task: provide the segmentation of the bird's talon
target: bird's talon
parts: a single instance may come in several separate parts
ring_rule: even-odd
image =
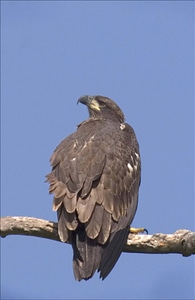
[[[144,228],[138,228],[130,227],[130,233],[133,234],[144,233],[148,234],[148,230]]]

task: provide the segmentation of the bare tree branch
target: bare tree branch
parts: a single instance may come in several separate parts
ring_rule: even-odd
[[[128,239],[124,247],[123,251],[125,252],[162,254],[163,253],[178,253],[184,256],[189,256],[195,253],[195,233],[189,230],[181,229],[183,230],[178,230],[173,234],[165,234],[159,233],[152,235],[141,235],[129,234]],[[25,235],[51,239],[52,240],[60,241],[57,230],[58,224],[54,222],[31,217],[2,217],[0,220],[0,236],[5,237],[9,235]]]

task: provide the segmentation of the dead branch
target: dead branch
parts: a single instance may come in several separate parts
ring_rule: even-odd
[[[124,252],[143,253],[148,253],[155,254],[176,253],[181,254],[184,256],[189,256],[195,253],[195,232],[188,230],[183,229],[179,230],[172,234],[165,234],[159,233],[152,235],[141,235],[129,234],[126,244],[123,250]],[[2,217],[0,220],[0,236],[5,237],[9,235],[25,235],[32,236],[54,240],[60,242],[57,229],[58,228],[58,224],[54,222],[36,218],[30,217]]]

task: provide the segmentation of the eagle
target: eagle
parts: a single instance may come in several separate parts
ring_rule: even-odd
[[[139,147],[135,133],[132,127],[125,122],[124,114],[118,105],[110,98],[98,95],[92,96],[87,95],[80,97],[77,101],[87,106],[89,113],[89,118],[78,125],[77,130],[64,139],[57,147],[50,158],[52,169],[51,173],[46,176],[50,185],[49,189],[49,193],[54,195],[53,204],[53,210],[57,211],[58,223],[58,232],[60,240],[71,244],[73,251],[73,271],[76,280],[87,280],[93,276],[95,271],[100,272],[100,278],[103,280],[111,271],[118,260],[128,236],[131,224],[136,212],[138,201],[138,192],[140,184],[141,172],[141,167]]]

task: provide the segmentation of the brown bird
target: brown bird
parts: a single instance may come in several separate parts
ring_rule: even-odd
[[[51,174],[47,175],[47,180],[50,184],[49,192],[54,194],[53,206],[53,210],[57,211],[58,221],[58,231],[61,242],[71,242],[73,250],[73,267],[75,279],[79,280],[91,278],[96,270],[100,273],[100,278],[104,279],[111,271],[118,259],[121,253],[129,232],[129,228],[135,215],[137,207],[141,168],[140,161],[139,146],[134,131],[131,126],[124,122],[124,114],[116,103],[107,97],[99,96],[81,96],[78,101],[88,107],[90,117],[79,125],[76,131],[63,140],[55,150],[50,159],[52,168]]]

